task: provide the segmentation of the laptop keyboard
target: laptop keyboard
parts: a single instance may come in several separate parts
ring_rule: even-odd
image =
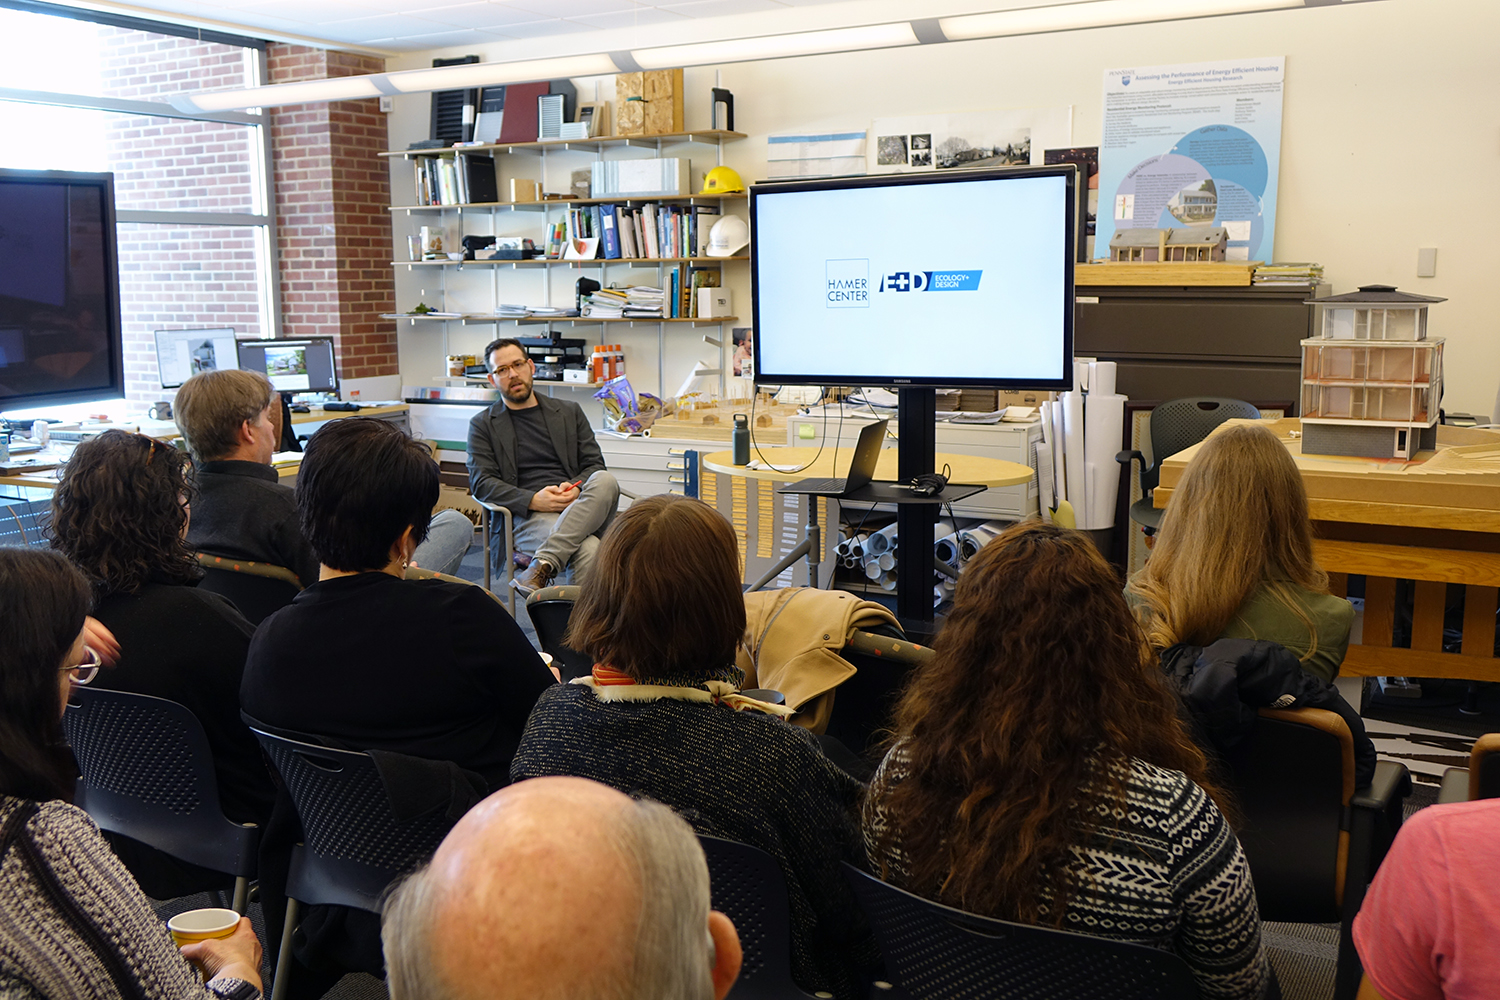
[[[848,480],[844,478],[826,478],[819,480],[804,480],[795,484],[800,492],[844,492]]]

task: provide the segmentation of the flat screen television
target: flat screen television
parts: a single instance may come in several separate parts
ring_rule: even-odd
[[[1072,165],[999,169],[951,169],[922,173],[754,185],[750,195],[755,380],[761,384],[1070,389],[1073,345],[1076,172]]]
[[[296,338],[238,341],[238,368],[261,372],[266,375],[276,390],[287,393],[310,392],[336,392],[338,387],[333,337],[307,337]]]
[[[163,388],[177,388],[194,375],[208,371],[237,369],[239,365],[234,328],[213,328],[154,331],[160,380]]]
[[[0,169],[0,411],[123,397],[124,380],[113,174]]]

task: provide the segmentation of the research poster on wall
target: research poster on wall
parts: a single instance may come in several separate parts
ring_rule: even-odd
[[[1115,231],[1133,228],[1181,228],[1221,226],[1227,230],[1226,259],[1271,261],[1273,251],[1285,57],[1265,57],[1191,64],[1107,70],[1105,74],[1103,132],[1100,154],[1100,208],[1097,225],[1096,256],[1105,258]]]

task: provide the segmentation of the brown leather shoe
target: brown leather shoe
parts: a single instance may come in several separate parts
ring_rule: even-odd
[[[523,597],[529,597],[533,592],[551,584],[557,572],[551,564],[544,559],[533,557],[528,568],[522,573],[511,578],[510,585]]]

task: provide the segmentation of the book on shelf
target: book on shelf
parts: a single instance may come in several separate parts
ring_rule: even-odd
[[[722,279],[720,272],[717,268],[696,266],[690,269],[689,289],[693,306],[692,314],[696,319],[700,314],[697,307],[699,302],[698,292],[699,288],[714,287],[719,287]]]
[[[628,259],[633,259],[640,256],[637,248],[635,234],[634,212],[626,206],[620,206],[617,211],[618,237],[620,244],[621,256]]]

